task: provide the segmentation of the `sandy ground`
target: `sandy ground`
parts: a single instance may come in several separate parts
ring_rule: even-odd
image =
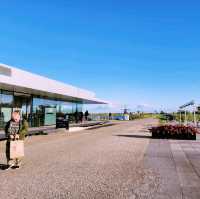
[[[82,131],[78,133],[61,133],[44,136],[37,136],[28,138],[25,143],[26,155],[22,167],[18,170],[7,170],[9,171],[0,170],[0,176],[1,180],[0,187],[0,198],[5,199],[17,198],[18,199],[25,198],[29,199],[34,198],[44,198],[48,199],[55,198],[97,198],[101,199],[106,198],[136,198],[143,197],[141,193],[142,189],[151,186],[151,192],[153,193],[157,187],[156,180],[150,170],[144,168],[144,155],[149,145],[150,139],[146,136],[150,135],[147,130],[151,126],[158,122],[152,119],[147,119],[130,122],[123,122],[113,126],[90,130]],[[1,164],[5,164],[5,157],[3,153],[3,143],[1,143]]]
[[[25,145],[25,151],[26,155],[23,161],[22,167],[18,170],[0,170],[0,199],[72,199],[106,199],[110,198],[115,199],[200,199],[200,139],[198,134],[196,141],[188,140],[183,140],[151,139],[148,129],[151,125],[156,125],[158,121],[154,119],[145,119],[136,121],[124,122],[120,122],[113,126],[68,133],[61,132],[44,136],[35,136],[27,138]],[[5,163],[5,143],[0,141],[0,169]]]

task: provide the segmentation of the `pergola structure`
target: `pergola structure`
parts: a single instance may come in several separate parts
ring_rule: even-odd
[[[186,125],[188,124],[187,117],[187,112],[186,108],[191,107],[193,108],[193,119],[195,127],[197,125],[196,116],[196,108],[195,101],[193,100],[179,107],[180,119],[180,123],[182,123],[182,118],[181,120],[182,116],[182,112],[184,112],[185,116],[185,120],[184,124]]]

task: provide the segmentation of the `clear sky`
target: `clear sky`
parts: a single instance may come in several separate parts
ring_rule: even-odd
[[[11,1],[0,1],[0,62],[11,65],[77,86],[95,91],[98,97],[113,102],[113,109],[117,109],[123,104],[134,110],[139,106],[146,110],[163,109],[174,109],[178,106],[192,99],[200,102],[200,23],[200,2],[196,0],[169,0],[165,1],[155,0],[125,0],[121,1],[113,0],[90,1],[84,0],[45,0],[15,0]]]

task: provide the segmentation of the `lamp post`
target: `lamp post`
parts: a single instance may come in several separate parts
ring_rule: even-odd
[[[185,120],[184,124],[187,125],[188,121],[187,120],[187,114],[186,107],[191,106],[193,106],[193,110],[195,106],[195,104],[194,100],[191,101],[179,107],[181,109],[185,109]],[[195,109],[194,111],[194,115],[193,113],[194,119],[194,125],[196,125],[196,118]]]
[[[184,122],[186,126],[187,124],[187,111],[185,109],[185,122]]]
[[[181,125],[182,121],[182,115],[181,110],[179,110],[180,114],[180,118],[179,122]]]
[[[197,126],[196,112],[196,108],[197,109],[195,105],[193,107],[193,111],[194,121],[194,125]]]

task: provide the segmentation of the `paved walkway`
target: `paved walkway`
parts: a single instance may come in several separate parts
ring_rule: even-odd
[[[145,155],[144,162],[145,168],[151,170],[155,175],[157,180],[156,184],[158,185],[156,190],[154,193],[154,198],[171,198],[178,199],[182,198],[195,199],[200,199],[200,140],[195,141],[167,140],[151,140],[148,148]]]
[[[151,140],[148,128],[158,122],[153,119],[146,119],[130,122],[122,122],[113,126],[73,133],[65,133],[53,134],[46,136],[37,136],[26,139],[26,155],[21,170],[0,170],[0,176],[1,180],[0,187],[0,198],[9,199],[17,198],[38,199],[50,199],[57,198],[64,199],[68,198],[99,199],[109,198],[118,199],[124,199],[149,198],[156,199],[161,198],[165,199],[170,198],[174,199],[189,198],[200,199],[200,141]],[[0,163],[5,164],[5,157],[3,153],[3,142],[0,143]]]
[[[79,130],[84,130],[82,129],[87,128],[100,125],[104,124],[108,124],[111,122],[109,121],[85,121],[81,123],[73,123],[69,125],[69,131],[74,131],[72,132]],[[35,133],[36,132],[41,131],[49,133],[54,133],[60,130],[58,129],[56,129],[56,125],[53,125],[49,126],[33,127],[29,128],[29,130],[28,134],[31,135]],[[4,130],[0,130],[0,140],[6,139],[5,138],[5,132]]]

